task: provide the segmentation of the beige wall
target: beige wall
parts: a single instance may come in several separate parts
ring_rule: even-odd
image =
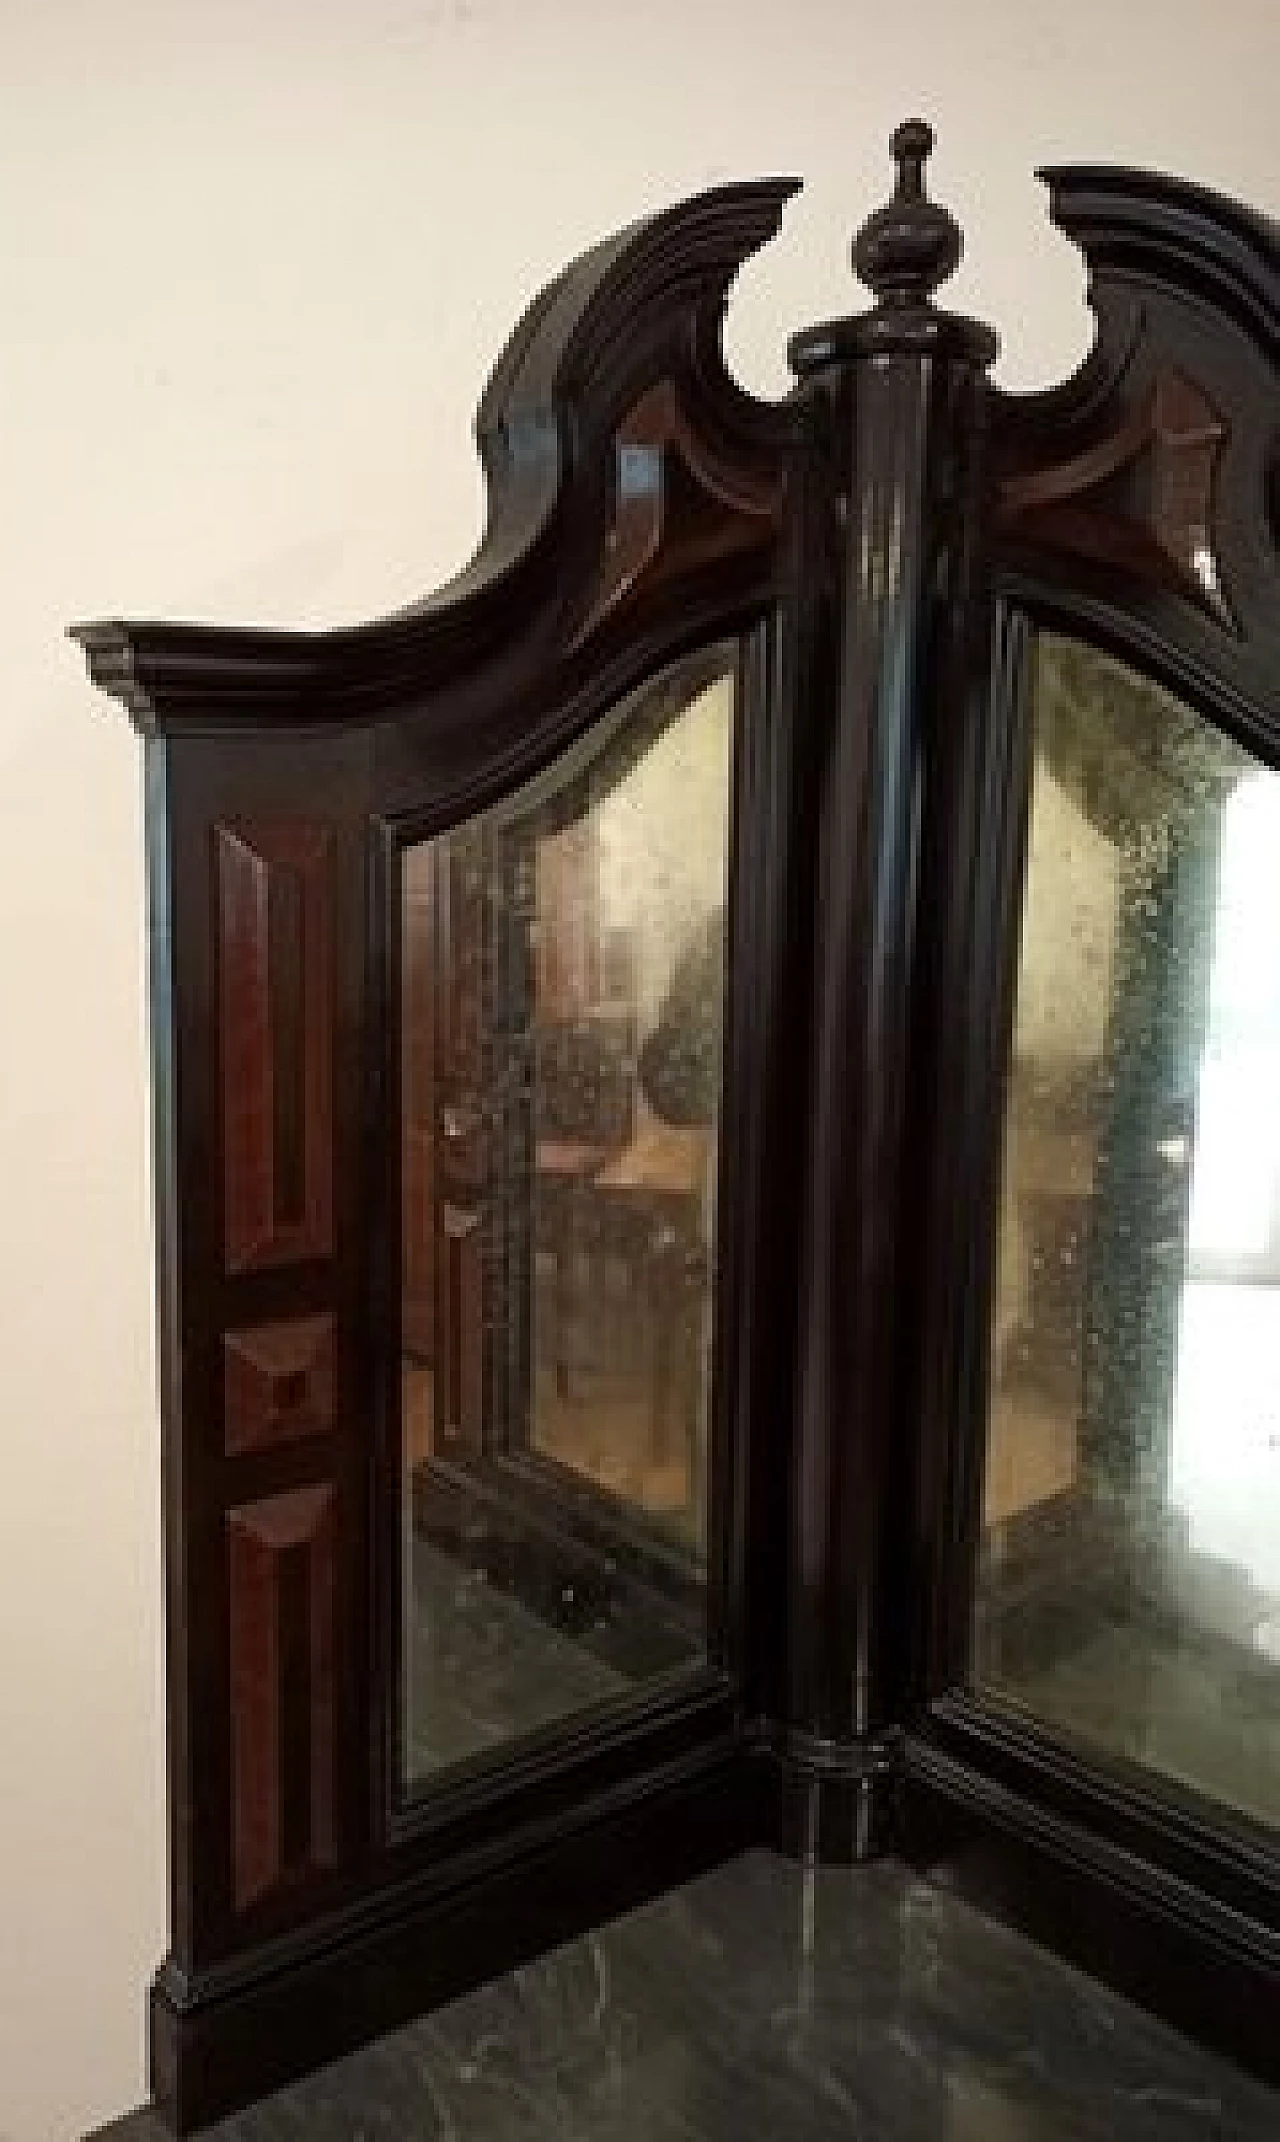
[[[1007,0],[872,8],[855,0],[644,0],[217,0],[1,0],[0,9],[0,473],[5,673],[0,705],[0,1303],[0,2134],[15,2142],[65,2136],[136,2101],[143,2089],[143,1980],[164,1945],[157,1440],[151,1337],[138,750],[121,717],[91,694],[62,631],[69,618],[120,611],[308,622],[357,617],[407,601],[459,563],[477,534],[480,494],[468,429],[478,384],[522,303],[567,254],[649,205],[726,176],[794,169],[809,181],[778,248],[745,275],[728,336],[735,363],[755,387],[781,386],[785,331],[851,300],[847,237],[885,185],[884,138],[896,118],[921,107],[942,131],[936,179],[974,234],[956,297],[1001,324],[1008,381],[1057,375],[1086,340],[1078,261],[1044,226],[1035,162],[1096,156],[1182,169],[1277,210],[1275,0]]]
[[[599,812],[601,929],[627,931],[634,951],[636,999],[642,1033],[656,1024],[676,963],[698,940],[700,928],[725,899],[732,753],[733,685],[723,677],[693,698],[604,801]]]

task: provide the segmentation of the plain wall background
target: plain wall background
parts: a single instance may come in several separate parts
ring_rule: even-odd
[[[1007,384],[1058,377],[1088,342],[1079,259],[1045,222],[1036,162],[1099,158],[1178,170],[1277,211],[1278,0],[998,0],[873,7],[860,0],[644,0],[71,0],[0,0],[0,477],[4,642],[0,754],[0,2134],[9,2142],[69,2137],[143,2096],[144,1984],[165,1943],[161,1609],[148,1168],[139,747],[119,709],[92,694],[64,625],[86,615],[154,613],[319,624],[371,615],[412,599],[459,564],[478,535],[481,495],[468,426],[486,370],[525,301],[569,254],[650,206],[726,177],[795,170],[808,182],[776,245],[744,274],[728,326],[731,361],[758,391],[780,390],[789,330],[856,301],[846,253],[854,226],[885,195],[889,128],[919,109],[939,127],[932,181],[970,234],[952,299],[1000,327]]]

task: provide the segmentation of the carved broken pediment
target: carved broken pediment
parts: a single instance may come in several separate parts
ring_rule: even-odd
[[[1149,388],[1110,433],[1062,460],[1008,476],[999,489],[996,516],[1005,529],[1041,547],[1116,567],[1137,579],[1173,585],[1227,627],[1235,629],[1215,549],[1213,514],[1215,473],[1228,428],[1204,390],[1181,370],[1171,367],[1156,374]]]
[[[770,544],[780,516],[784,490],[783,471],[775,467],[756,475],[721,460],[694,431],[672,380],[663,380],[644,393],[629,410],[615,433],[607,532],[598,582],[575,640],[579,645],[606,620],[620,612],[640,586],[721,562]]]

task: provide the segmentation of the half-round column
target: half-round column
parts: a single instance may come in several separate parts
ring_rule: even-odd
[[[906,1710],[912,1366],[907,1354],[916,1209],[913,1175],[917,1023],[924,1005],[920,924],[941,727],[974,659],[972,550],[985,377],[997,345],[987,327],[936,310],[931,295],[960,260],[961,236],[952,216],[926,198],[922,169],[933,139],[923,122],[907,122],[892,138],[898,178],[893,200],[868,220],[854,245],[854,266],[878,299],[873,310],[797,336],[790,357],[829,449],[832,529],[811,673],[827,739],[817,863],[811,1089],[789,1537],[790,1572],[784,1748],[795,1842],[808,1851],[861,1857],[878,1847],[893,1798],[895,1735]]]

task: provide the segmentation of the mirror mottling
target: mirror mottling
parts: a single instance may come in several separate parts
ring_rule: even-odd
[[[402,1128],[403,1768],[407,1783],[506,1743],[704,1654],[712,1292],[734,701],[730,650],[691,659],[618,710],[545,776],[499,807],[405,851],[402,881]]]
[[[1164,690],[1094,649],[1043,634],[1033,658],[1034,767],[1012,1057],[1007,1091],[984,1493],[984,1537],[974,1623],[975,1680],[1099,1756],[1138,1764],[1265,1823],[1280,1821],[1280,1269],[1280,971],[1273,922],[1280,903],[1280,779]]]

